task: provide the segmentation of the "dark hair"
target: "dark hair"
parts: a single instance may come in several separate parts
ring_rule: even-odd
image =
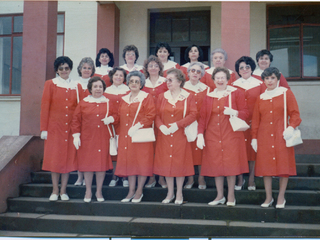
[[[77,69],[79,76],[83,77],[82,76],[81,70],[84,64],[86,63],[90,65],[92,69],[92,73],[90,77],[92,77],[93,76],[95,72],[95,68],[94,63],[92,59],[93,58],[87,57],[86,57],[82,59],[79,64],[77,68]]]
[[[150,76],[148,70],[147,71],[148,67],[148,64],[153,61],[157,63],[159,66],[159,75],[162,76],[163,74],[163,67],[164,69],[163,65],[159,59],[159,58],[153,55],[150,55],[144,62],[144,66],[143,64],[144,69],[143,70],[146,77],[147,79]]]
[[[92,86],[94,82],[96,82],[101,81],[103,86],[103,93],[106,89],[106,84],[100,77],[96,76],[95,76],[91,78],[88,82],[87,88],[91,95],[92,93]]]
[[[200,67],[201,69],[201,79],[205,74],[205,68],[203,63],[199,62],[193,62],[195,63],[191,63],[188,68],[187,71],[189,75],[189,71],[190,72],[192,67],[196,65]]]
[[[60,65],[62,65],[66,63],[69,67],[71,71],[73,67],[73,62],[69,57],[65,56],[61,56],[57,58],[56,58],[54,62],[54,71],[57,72]]]
[[[114,68],[110,71],[108,75],[109,75],[110,81],[112,84],[113,82],[113,77],[116,72],[119,71],[123,72],[124,78],[124,79],[123,83],[126,79],[127,74],[126,72],[123,68],[117,67]]]
[[[197,48],[199,53],[199,57],[198,57],[197,61],[202,61],[203,59],[203,52],[201,48],[197,45],[194,44],[190,46],[185,50],[184,57],[184,58],[186,62],[190,62],[189,53],[191,51],[192,47],[196,47]]]
[[[243,62],[248,65],[250,65],[252,71],[251,74],[252,74],[256,67],[256,65],[254,61],[251,57],[245,56],[243,56],[237,60],[235,64],[235,69],[239,76],[242,76],[239,73],[239,66],[241,62]]]
[[[271,63],[273,60],[273,56],[269,50],[265,49],[262,50],[258,52],[257,51],[256,58],[256,62],[258,63],[259,58],[265,55],[269,55],[268,56],[270,60]]]
[[[167,77],[170,74],[174,74],[179,82],[180,82],[180,88],[184,88],[183,87],[186,81],[184,73],[179,69],[173,68],[171,70],[170,68],[167,72]]]
[[[171,56],[172,53],[171,48],[168,43],[164,42],[161,42],[157,43],[157,44],[155,48],[155,56],[159,57],[157,55],[157,53],[160,48],[164,48],[168,51],[169,55],[168,57]]]
[[[96,57],[96,67],[100,67],[101,66],[101,62],[99,61],[101,54],[106,53],[107,53],[110,59],[109,64],[108,62],[108,66],[113,67],[114,65],[114,57],[112,53],[111,53],[109,49],[105,48],[101,48],[98,53]]]
[[[126,82],[129,87],[129,82],[131,77],[134,76],[136,76],[140,78],[140,86],[141,84],[140,90],[144,87],[145,83],[145,78],[144,74],[139,71],[131,71],[133,72],[129,72],[126,78]]]
[[[266,68],[261,75],[262,80],[265,80],[265,78],[271,76],[272,74],[276,74],[274,75],[276,76],[278,80],[280,80],[281,74],[277,68],[275,67],[268,67],[270,68]]]
[[[212,74],[211,78],[214,80],[215,75],[219,72],[224,72],[226,74],[227,80],[227,81],[229,80],[231,76],[230,77],[230,73],[228,69],[224,67],[218,67],[216,68],[215,68]]]
[[[128,45],[124,47],[122,56],[126,64],[126,62],[125,58],[126,52],[130,51],[134,51],[136,59],[135,60],[135,64],[136,62],[137,61],[139,57],[139,53],[138,48],[134,45]]]

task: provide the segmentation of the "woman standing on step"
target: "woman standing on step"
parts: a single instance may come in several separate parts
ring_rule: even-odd
[[[61,200],[69,200],[66,189],[70,172],[77,170],[76,155],[76,150],[73,145],[73,140],[70,126],[72,119],[73,113],[77,105],[78,92],[77,87],[77,82],[70,79],[69,76],[73,66],[73,62],[69,57],[61,56],[56,59],[54,63],[54,69],[58,76],[45,82],[42,98],[41,105],[40,127],[41,133],[41,139],[45,139],[44,148],[44,155],[42,169],[51,172],[53,190],[49,200],[52,201],[57,201],[60,194]],[[59,180],[61,174],[61,187],[59,192]]]
[[[294,130],[301,122],[298,104],[292,91],[284,87],[278,87],[281,75],[277,68],[271,67],[264,70],[261,76],[268,89],[258,98],[254,109],[252,121],[252,147],[257,153],[255,172],[255,176],[263,176],[266,194],[266,200],[260,207],[267,207],[271,206],[274,200],[272,197],[272,177],[276,176],[280,177],[279,184],[279,191],[276,208],[284,208],[286,201],[284,197],[288,181],[288,177],[296,175],[296,169],[294,147],[286,147],[286,140],[292,138]],[[284,121],[288,122],[289,117],[289,125],[285,130]],[[286,107],[287,117],[285,118],[285,95],[286,97]]]
[[[71,128],[73,135],[73,142],[75,147],[78,151],[78,170],[85,173],[84,174],[86,189],[84,200],[86,202],[91,202],[92,194],[92,183],[94,172],[96,176],[96,197],[98,202],[104,201],[102,193],[102,187],[105,176],[105,172],[113,168],[111,158],[109,154],[109,140],[111,136],[109,132],[110,127],[105,125],[112,123],[117,117],[117,113],[111,101],[103,95],[106,88],[105,82],[99,77],[94,77],[89,80],[88,89],[91,95],[84,98],[79,104],[74,113]]]

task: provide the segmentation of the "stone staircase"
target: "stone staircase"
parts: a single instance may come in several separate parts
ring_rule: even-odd
[[[144,196],[141,203],[121,203],[120,200],[126,196],[128,189],[121,186],[107,187],[112,175],[107,174],[103,191],[106,202],[98,203],[95,199],[90,203],[83,203],[85,187],[73,185],[77,177],[76,173],[71,173],[69,181],[68,190],[70,201],[48,202],[52,190],[50,172],[40,172],[32,173],[32,183],[20,185],[20,197],[8,199],[8,208],[6,213],[0,214],[0,235],[20,236],[22,232],[26,236],[105,236],[180,237],[278,237],[283,236],[300,237],[320,236],[320,155],[296,155],[298,176],[290,178],[286,194],[287,205],[285,209],[277,209],[273,207],[265,209],[260,207],[265,197],[262,178],[256,178],[257,191],[244,190],[236,191],[237,207],[228,207],[224,205],[210,206],[207,203],[215,198],[216,194],[213,178],[206,178],[208,189],[199,191],[196,184],[191,190],[184,190],[184,197],[185,203],[181,206],[173,204],[164,205],[160,202],[165,198],[167,190],[162,188],[158,185],[151,189],[144,189]],[[273,189],[278,189],[278,178],[273,178]],[[274,190],[275,200],[278,191]]]

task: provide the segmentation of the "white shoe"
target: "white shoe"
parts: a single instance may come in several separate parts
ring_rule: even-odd
[[[61,200],[64,201],[68,201],[69,199],[68,195],[67,194],[64,194],[60,195]]]
[[[134,196],[134,195],[130,198],[126,198],[121,200],[121,202],[130,202],[132,198],[133,200]]]
[[[172,202],[175,197],[175,195],[172,195],[174,196],[170,199],[165,199],[161,202],[164,204],[168,204]]]
[[[49,196],[49,201],[57,201],[58,199],[58,195],[56,194],[51,194],[50,198]]]
[[[236,204],[236,200],[233,201],[235,202],[227,202],[226,205],[229,206],[234,207]]]
[[[128,180],[122,180],[123,182],[123,187],[129,187],[129,183]]]
[[[278,204],[277,203],[276,208],[280,209],[281,207],[281,209],[284,208],[285,208],[286,200],[284,200],[283,204]]]
[[[109,182],[109,187],[115,187],[116,186],[118,181],[119,181],[119,179],[117,176],[116,180],[111,180],[110,184]]]
[[[272,204],[274,201],[273,197],[272,199],[269,203],[265,203],[261,204],[261,207],[266,208],[270,207],[271,205],[272,207]]]
[[[154,181],[154,182],[150,184],[146,184],[145,187],[147,188],[151,188],[155,187],[156,183],[156,181]]]
[[[226,200],[224,196],[222,199],[215,201],[209,202],[208,204],[212,206],[219,205],[220,204],[224,204]]]
[[[245,183],[245,179],[243,179],[243,182],[241,186],[235,185],[235,188],[233,189],[237,190],[237,191],[242,189]]]

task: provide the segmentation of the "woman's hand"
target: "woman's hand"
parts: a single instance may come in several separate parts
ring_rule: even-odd
[[[251,144],[252,147],[255,152],[257,152],[257,139],[252,139]]]
[[[238,111],[233,109],[229,107],[225,107],[225,109],[223,113],[226,115],[229,115],[238,116]]]
[[[205,145],[203,134],[198,134],[197,139],[197,143],[196,143],[198,148],[200,149],[204,149],[203,148]]]
[[[284,130],[283,134],[283,138],[286,140],[290,139],[293,135],[294,131],[294,128],[290,126],[288,127],[286,127],[288,128]]]
[[[48,132],[46,131],[41,131],[41,133],[40,138],[44,140],[48,140],[47,139]]]
[[[161,125],[159,128],[161,132],[165,135],[169,135],[170,134],[170,130],[164,125]]]
[[[114,118],[112,116],[108,116],[110,117],[107,117],[101,120],[102,121],[103,121],[105,125],[107,125],[114,122]]]
[[[80,133],[76,133],[72,135],[73,137],[73,143],[76,149],[78,150],[81,145],[80,138]]]
[[[170,133],[173,133],[177,131],[178,129],[178,127],[176,123],[171,123],[173,124],[168,124],[170,125],[169,129]]]
[[[138,123],[131,127],[128,132],[128,134],[131,138],[136,132],[136,131],[143,127],[143,126],[139,121]]]

